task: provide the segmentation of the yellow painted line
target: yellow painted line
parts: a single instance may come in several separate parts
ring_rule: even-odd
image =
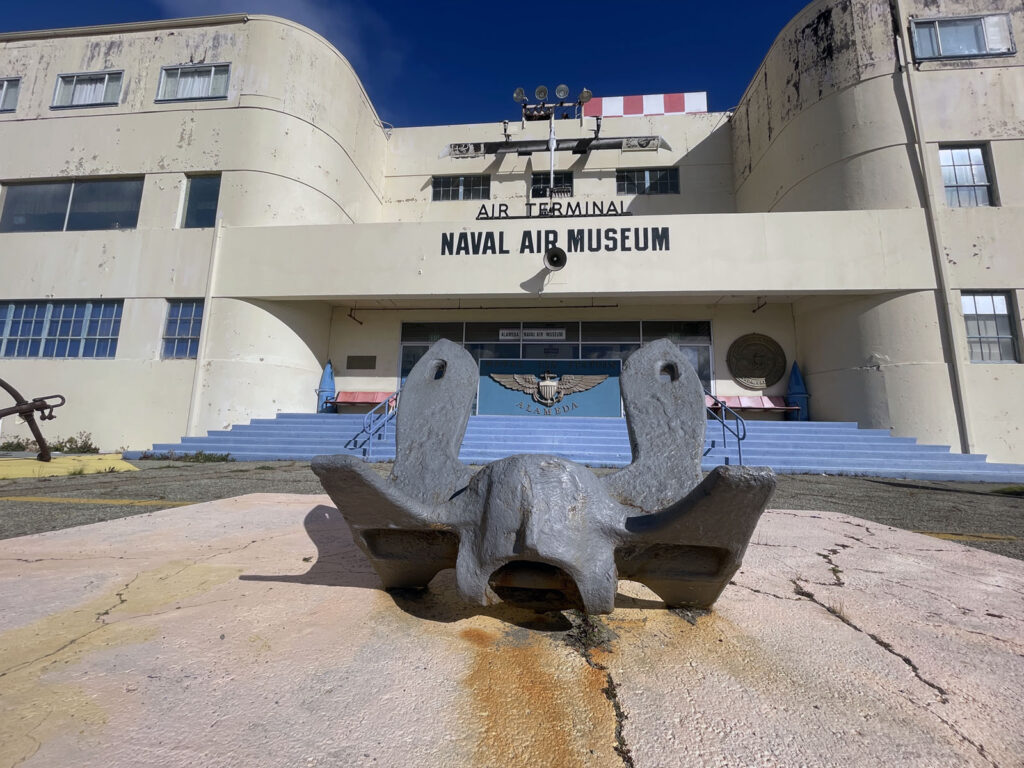
[[[30,478],[114,472],[138,471],[138,468],[121,459],[121,454],[80,454],[78,455],[56,456],[49,462],[42,462],[28,458],[0,458],[0,479]]]
[[[966,533],[962,534],[946,532],[939,532],[918,530],[913,532],[945,540],[969,542],[1008,542],[1017,541],[1018,537],[1014,536],[983,533]]]
[[[185,501],[147,500],[88,498],[45,496],[0,496],[0,501],[13,501],[39,503],[92,504],[114,506],[160,506],[165,508],[183,506],[198,503]]]

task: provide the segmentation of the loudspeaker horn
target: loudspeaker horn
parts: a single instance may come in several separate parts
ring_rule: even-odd
[[[567,256],[565,251],[557,246],[553,246],[547,250],[543,258],[544,267],[550,271],[558,271],[564,268],[567,262]]]

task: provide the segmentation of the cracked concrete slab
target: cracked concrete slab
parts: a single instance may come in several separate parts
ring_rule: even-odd
[[[1016,766],[1024,752],[1024,562],[834,513],[770,510],[762,516],[741,568],[710,613],[671,613],[643,586],[621,581],[613,614],[596,619],[570,613],[542,616],[504,605],[481,609],[459,600],[451,571],[440,573],[427,593],[385,593],[326,496],[256,494],[0,542],[0,766],[350,765],[519,766],[864,765]]]

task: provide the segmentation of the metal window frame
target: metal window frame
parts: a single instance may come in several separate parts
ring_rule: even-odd
[[[10,77],[0,78],[0,113],[12,113],[16,111],[17,107],[17,103],[12,107],[4,109],[2,105],[7,92],[9,83],[20,83],[22,79],[19,75],[16,77]]]
[[[987,187],[989,201],[987,205],[964,206],[960,205],[954,207],[961,208],[984,207],[999,207],[998,197],[993,166],[987,143],[941,143],[937,145],[940,176],[943,168],[950,167],[954,168],[958,167],[955,163],[951,166],[942,165],[941,150],[965,150],[976,149],[980,150],[985,171],[988,181],[982,184],[959,184],[947,185],[943,180],[943,190],[967,188]]]
[[[1006,13],[992,13],[990,14],[969,14],[961,16],[948,16],[921,18],[910,17],[909,21],[915,61],[933,61],[1015,56],[1017,51],[1010,15]],[[978,20],[982,25],[983,36],[986,40],[986,49],[988,44],[987,38],[984,34],[984,18],[1001,17],[1005,18],[1010,42],[1010,51],[987,52],[963,54],[946,54],[941,52],[941,38],[938,31],[939,24],[946,22],[957,22]],[[939,53],[933,56],[920,55],[917,33],[918,26],[933,25]]]
[[[1012,291],[984,291],[964,290],[960,291],[961,297],[967,296],[974,297],[1001,297],[1005,299],[1007,309],[1006,316],[1009,320],[1010,330],[1009,334],[992,336],[986,335],[971,335],[967,329],[967,317],[988,317],[988,315],[971,314],[963,313],[965,338],[967,342],[969,359],[970,364],[1021,364],[1021,347],[1018,333],[1019,323]],[[997,341],[1009,338],[1014,352],[1012,359],[987,360],[977,360],[970,356],[970,341]],[[999,313],[995,313],[991,316],[999,317]]]
[[[432,202],[470,201],[477,200],[490,200],[490,174],[453,174],[451,175],[432,175]],[[486,194],[480,197],[466,197],[467,186],[466,179],[482,181],[481,187]],[[446,188],[439,186],[438,182],[450,182],[458,178],[458,197],[448,197],[438,196]],[[455,185],[450,185],[452,191]]]
[[[56,110],[90,108],[104,106],[115,106],[119,104],[124,84],[124,69],[113,69],[99,71],[64,73],[58,74],[54,89],[50,110]],[[56,103],[62,80],[69,77],[75,79],[72,83],[72,99],[74,92],[74,87],[79,77],[91,77],[104,76],[104,94],[110,77],[113,73],[122,75],[118,90],[118,97],[113,101],[92,102],[85,104],[74,104],[60,105]]]
[[[680,194],[679,173],[678,166],[666,166],[662,167],[628,168],[616,168],[616,195],[647,195]],[[666,190],[653,190],[651,184],[651,172],[668,172],[672,177],[669,181],[670,188]],[[620,181],[620,174],[633,174],[632,184],[639,187],[639,176],[642,172],[642,182],[643,190],[634,192],[624,191],[619,191]],[[630,183],[624,179],[623,186]],[[672,185],[676,189],[671,189]]]
[[[201,298],[186,298],[182,299],[166,299],[167,307],[162,337],[161,360],[193,360],[198,359],[198,348],[201,335],[202,324],[205,319],[205,300]],[[195,319],[194,308],[198,307],[202,310],[199,319],[199,327],[194,329],[196,335],[169,335],[170,313],[172,305],[181,305],[191,304],[193,311],[189,318],[189,330],[193,330]],[[189,341],[189,354],[183,356],[166,354],[167,343],[181,341]],[[195,348],[195,354],[192,354],[193,341]]]
[[[123,299],[104,299],[98,300],[36,301],[4,301],[5,313],[0,324],[0,359],[112,359],[116,357],[123,307]],[[15,306],[45,306],[41,335],[38,337],[10,336]],[[85,305],[85,313],[82,319],[82,331],[76,336],[58,336],[51,332],[51,324],[54,320],[54,308],[70,306]],[[102,311],[102,306],[110,305],[115,308],[112,335],[89,335],[89,325],[91,320],[102,321],[102,316],[93,317],[93,311]],[[39,351],[33,355],[16,355],[7,353],[10,342],[39,338]],[[58,343],[63,340],[70,341],[69,347],[76,342],[77,354],[51,355],[45,354],[47,342]],[[98,355],[86,355],[84,352],[87,341],[101,341],[112,342],[110,354]]]
[[[162,67],[156,95],[154,103],[168,103],[190,101],[210,101],[227,100],[230,87],[231,73],[231,62],[218,62],[209,64],[187,64],[171,65]],[[224,95],[215,95],[192,97],[161,97],[165,81],[166,73],[171,70],[184,71],[189,71],[209,69],[211,88],[215,67],[227,67],[227,85]]]
[[[532,171],[530,181],[530,199],[541,197],[548,198],[547,194],[538,196],[535,192],[539,189],[547,189],[550,181],[550,171]],[[569,196],[575,196],[574,179],[574,174],[572,170],[555,170],[555,188],[563,188],[568,187],[569,191]],[[567,179],[568,183],[562,183]]]

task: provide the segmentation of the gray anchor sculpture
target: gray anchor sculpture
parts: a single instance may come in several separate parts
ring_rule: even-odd
[[[624,362],[620,380],[633,456],[630,466],[600,478],[585,467],[554,455],[517,455],[492,462],[474,474],[457,458],[477,387],[478,367],[469,353],[452,341],[440,340],[416,364],[404,385],[397,414],[396,461],[387,480],[355,456],[317,456],[311,465],[386,588],[424,588],[440,570],[455,567],[458,591],[466,601],[487,605],[502,601],[542,611],[577,607],[591,614],[612,612],[619,577],[644,583],[670,607],[712,605],[739,566],[753,531],[776,484],[770,468],[718,467],[702,479],[700,468],[706,421],[703,389],[691,365],[668,339],[642,346]]]

